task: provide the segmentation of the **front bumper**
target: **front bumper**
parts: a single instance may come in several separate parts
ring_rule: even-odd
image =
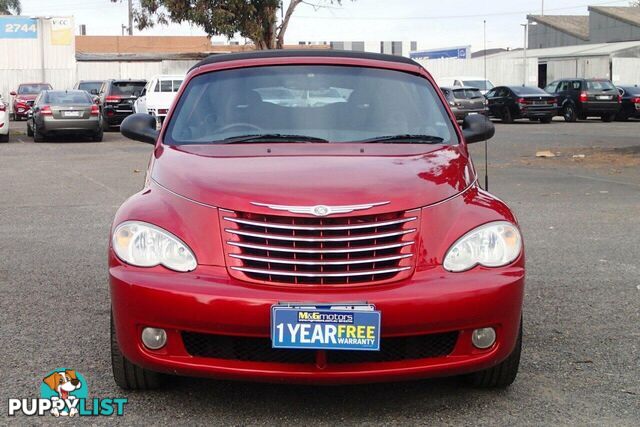
[[[122,353],[134,363],[151,370],[184,375],[259,381],[313,383],[345,383],[389,381],[461,374],[485,369],[495,365],[507,357],[515,346],[520,321],[524,283],[524,268],[517,266],[495,269],[478,267],[463,273],[449,273],[441,269],[416,272],[411,279],[384,285],[331,289],[327,286],[315,289],[248,284],[230,278],[224,267],[200,266],[192,273],[173,273],[161,267],[144,269],[123,265],[111,253],[110,283],[113,314],[118,342]],[[192,332],[224,336],[268,339],[270,332],[270,307],[282,301],[293,302],[369,302],[382,312],[381,339],[384,347],[385,338],[413,336],[457,331],[458,336],[452,351],[446,355],[419,359],[334,364],[321,357],[310,363],[284,363],[195,356],[189,354],[182,339],[182,332]],[[140,331],[146,326],[165,328],[168,336],[167,346],[157,351],[147,350],[140,341]],[[472,329],[493,326],[497,332],[497,342],[487,350],[475,349],[471,343]]]

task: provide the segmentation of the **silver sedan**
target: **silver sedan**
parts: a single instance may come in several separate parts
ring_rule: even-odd
[[[27,125],[27,132],[29,136],[33,136],[35,142],[40,142],[54,134],[71,134],[84,135],[90,137],[95,141],[102,141],[103,131],[99,108],[93,101],[86,91],[76,90],[61,91],[57,90],[45,90],[37,97],[29,114],[29,119]]]

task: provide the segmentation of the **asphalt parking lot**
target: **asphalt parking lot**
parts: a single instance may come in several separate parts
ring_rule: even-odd
[[[523,229],[527,253],[527,285],[524,310],[525,327],[523,355],[518,381],[506,391],[474,390],[453,379],[347,387],[318,387],[260,384],[176,378],[169,388],[152,392],[123,392],[113,384],[109,355],[109,298],[107,282],[106,251],[109,227],[118,205],[141,187],[152,146],[126,140],[116,132],[107,133],[102,144],[79,140],[36,144],[24,135],[13,135],[10,144],[0,144],[0,236],[1,358],[2,362],[1,401],[14,397],[37,397],[41,377],[54,367],[71,367],[86,375],[92,397],[128,397],[124,418],[91,419],[94,423],[153,424],[183,422],[191,424],[368,424],[509,425],[640,425],[640,170],[640,121],[607,123],[593,120],[589,122],[540,124],[525,122],[509,125],[497,124],[496,137],[489,142],[490,190],[514,208]],[[483,171],[483,144],[471,146],[478,171]],[[11,124],[14,131],[24,131],[24,122]],[[535,157],[541,151],[549,151],[554,157]]]

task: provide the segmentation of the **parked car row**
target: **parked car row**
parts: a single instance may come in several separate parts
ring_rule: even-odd
[[[17,90],[10,93],[13,98],[11,108],[0,98],[0,142],[8,140],[9,112],[14,120],[27,120],[27,134],[39,142],[54,134],[77,134],[90,136],[94,141],[101,141],[103,131],[119,126],[124,119],[135,112],[142,112],[153,116],[158,124],[162,124],[185,76],[171,75],[159,75],[149,80],[114,79],[104,80],[82,80],[77,82],[72,90],[54,90],[49,83],[28,83],[20,84]]]
[[[584,120],[590,117],[598,117],[607,122],[618,120],[624,121],[630,118],[640,118],[640,89],[638,85],[630,86],[625,85],[616,87],[611,81],[604,79],[584,79],[576,78],[555,80],[543,89],[529,86],[494,86],[489,80],[478,78],[451,77],[438,80],[452,84],[440,87],[457,119],[461,120],[470,114],[483,114],[497,118],[506,123],[511,123],[517,119],[527,119],[549,124],[556,115],[562,116],[568,122],[574,122],[579,119]],[[491,87],[484,95],[485,100],[480,97],[486,87]]]

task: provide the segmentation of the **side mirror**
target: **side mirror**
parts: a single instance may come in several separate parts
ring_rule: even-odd
[[[155,144],[159,136],[159,132],[156,128],[156,121],[154,117],[148,114],[140,113],[129,115],[123,122],[120,127],[121,133],[127,138],[151,144]]]
[[[91,89],[90,92],[90,94],[94,95],[98,95],[98,90],[96,89]]]
[[[10,94],[12,96],[16,96],[17,95],[16,91],[11,91]]]
[[[462,126],[463,136],[467,144],[486,140],[492,138],[495,133],[495,128],[493,124],[487,116],[479,114],[474,115],[469,115],[465,117]]]

